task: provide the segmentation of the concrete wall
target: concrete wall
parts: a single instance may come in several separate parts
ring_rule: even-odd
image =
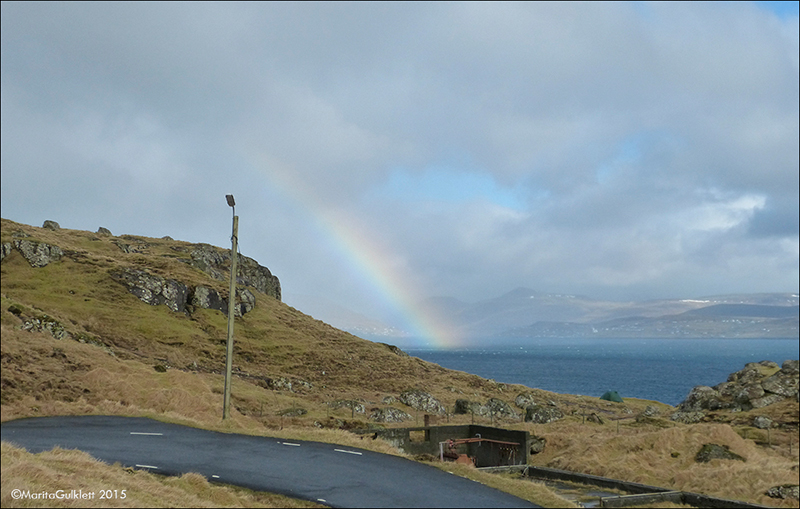
[[[642,505],[663,502],[672,502],[678,504],[684,504],[692,507],[741,509],[758,508],[767,508],[767,506],[726,499],[717,498],[690,492],[673,491],[663,488],[586,474],[542,467],[520,465],[489,468],[482,469],[491,472],[518,472],[527,477],[535,479],[565,481],[624,491],[633,494],[610,497],[601,497],[600,502],[600,507],[637,507]]]
[[[488,442],[482,442],[459,445],[456,450],[460,453],[464,453],[474,458],[478,467],[509,465],[523,465],[527,463],[528,451],[529,432],[503,429],[477,425],[464,425],[460,426],[436,426],[409,428],[397,428],[382,430],[378,432],[380,436],[411,455],[428,454],[439,457],[440,452],[439,443],[452,439],[481,438],[506,442],[516,442],[519,446],[509,446]]]

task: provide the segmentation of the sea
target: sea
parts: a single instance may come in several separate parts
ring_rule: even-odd
[[[712,386],[726,381],[729,374],[744,368],[746,363],[769,360],[781,365],[786,359],[798,359],[800,343],[799,339],[593,339],[573,338],[565,339],[544,338],[532,339],[523,346],[496,348],[475,348],[450,350],[410,349],[404,350],[411,355],[447,368],[471,373],[503,383],[519,384],[552,392],[599,397],[608,390],[617,391],[620,396],[659,401],[673,406],[683,401],[694,386],[703,385]]]

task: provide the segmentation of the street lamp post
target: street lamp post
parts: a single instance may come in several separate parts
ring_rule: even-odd
[[[235,203],[233,195],[229,194],[226,198],[228,204],[233,210],[232,240],[231,261],[231,269],[229,293],[228,314],[227,340],[226,359],[226,369],[224,389],[223,419],[229,418],[230,414],[230,404],[231,382],[233,350],[233,336],[235,305],[236,276],[238,231],[238,216],[235,215]]]

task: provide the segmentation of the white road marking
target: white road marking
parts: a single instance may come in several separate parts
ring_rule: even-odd
[[[300,444],[292,443],[284,442],[283,441],[282,445],[292,446],[296,446],[298,447],[302,445]]]
[[[219,476],[217,475],[213,475],[210,477],[215,478],[219,478]]]
[[[157,436],[161,436],[164,434],[162,433],[157,433],[139,432],[130,432],[131,435],[140,435]]]
[[[136,464],[135,466],[137,467],[153,469],[158,469],[158,467],[157,466],[145,465]]]
[[[362,453],[360,452],[351,451],[339,449],[334,449],[334,451],[339,452],[357,455],[362,455]]]
[[[324,503],[328,502],[324,499],[319,498],[316,500]]]

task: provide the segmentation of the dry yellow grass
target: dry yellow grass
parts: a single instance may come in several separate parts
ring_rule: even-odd
[[[576,426],[555,428],[547,434],[551,450],[533,459],[536,463],[558,468],[686,491],[702,493],[723,498],[740,500],[781,507],[798,507],[797,500],[778,501],[763,495],[772,486],[788,483],[798,485],[797,455],[789,456],[755,444],[752,440],[744,440],[730,425],[710,423],[659,429],[623,428],[619,435],[612,429],[588,434]],[[746,462],[727,460],[714,460],[708,463],[696,463],[695,455],[705,443],[713,443],[730,447],[731,451],[746,458]]]
[[[415,387],[429,392],[451,410],[459,397],[481,402],[493,397],[512,402],[518,393],[532,393],[538,402],[554,402],[567,416],[553,424],[535,425],[510,419],[495,419],[496,426],[526,430],[548,439],[546,451],[532,459],[533,463],[773,505],[797,506],[796,502],[777,502],[762,495],[767,487],[797,480],[797,472],[785,468],[797,463],[795,436],[793,457],[787,454],[790,432],[796,433],[798,404],[790,401],[761,411],[781,422],[795,422],[794,429],[774,431],[770,439],[777,449],[756,446],[754,440],[765,441],[764,432],[750,428],[747,413],[715,415],[737,428],[686,426],[660,419],[640,423],[621,421],[619,435],[613,418],[636,416],[651,404],[666,415],[672,407],[656,402],[630,399],[621,404],[495,382],[394,353],[384,345],[365,341],[320,322],[270,297],[256,292],[257,308],[236,321],[232,419],[222,423],[221,412],[226,319],[217,311],[195,310],[190,316],[143,303],[108,276],[116,267],[134,267],[191,284],[211,286],[226,294],[226,286],[184,263],[190,244],[162,239],[105,237],[73,230],[52,231],[2,220],[2,241],[8,242],[16,230],[71,252],[59,262],[35,270],[15,251],[3,260],[0,317],[2,364],[1,421],[31,416],[96,414],[142,416],[214,430],[329,442],[394,454],[402,454],[382,440],[364,440],[340,429],[318,429],[319,424],[367,425],[366,415],[331,409],[326,402],[342,399],[357,399],[368,408],[382,406],[381,399]],[[748,462],[692,464],[699,445],[716,440],[748,458]],[[22,319],[48,314],[83,343],[72,339],[56,340],[50,333],[21,331]],[[263,381],[282,377],[308,382],[312,386],[291,391],[268,390]],[[541,505],[562,505],[547,487],[531,495]],[[144,254],[123,253],[113,242],[148,244]],[[439,423],[468,424],[473,417],[465,415],[439,419]],[[298,417],[280,417],[280,410],[303,407],[308,413]],[[607,421],[602,425],[583,422],[583,415],[595,413]],[[422,415],[405,407],[415,420],[394,426],[421,425]],[[3,469],[16,463],[20,455],[6,460],[4,452]],[[517,489],[500,477],[501,489]],[[170,367],[163,373],[154,370],[155,365]],[[488,418],[476,418],[476,423],[489,424]],[[9,311],[12,305],[22,317]]]
[[[56,449],[33,455],[24,450],[2,443],[2,489],[0,495],[0,506],[5,507],[258,507],[323,507],[317,504],[270,493],[255,492],[241,488],[211,484],[202,475],[191,473],[176,477],[166,477],[122,467],[118,464],[110,465],[98,461],[82,451]],[[15,490],[20,490],[39,498],[15,498]],[[80,493],[93,497],[76,500],[61,497],[69,497],[71,493]]]

